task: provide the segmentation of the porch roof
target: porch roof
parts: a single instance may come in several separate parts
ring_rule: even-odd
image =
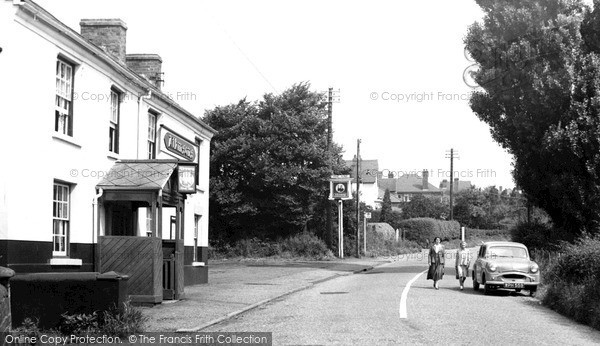
[[[107,190],[159,190],[163,189],[174,171],[177,167],[177,161],[173,160],[122,160],[116,162],[109,171],[95,187]]]

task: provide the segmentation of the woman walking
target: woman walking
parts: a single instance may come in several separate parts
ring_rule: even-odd
[[[443,278],[445,262],[445,251],[443,245],[441,245],[441,239],[438,237],[436,237],[433,244],[430,249],[428,259],[429,268],[427,276],[427,280],[433,280],[434,284],[433,285],[435,289],[439,289],[438,281]]]
[[[459,281],[460,290],[464,290],[464,282],[468,276],[468,269],[470,265],[470,254],[468,250],[466,250],[466,242],[462,241],[460,244],[460,248],[457,252],[455,265],[456,273],[456,277]]]

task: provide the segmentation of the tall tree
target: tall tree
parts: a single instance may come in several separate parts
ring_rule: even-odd
[[[599,60],[597,52],[598,43],[593,38],[598,35],[598,5],[593,13],[581,0],[477,0],[485,15],[482,23],[476,23],[470,26],[465,42],[470,53],[481,67],[473,76],[483,90],[474,92],[471,98],[471,107],[480,119],[489,124],[493,138],[514,156],[514,180],[533,203],[548,212],[555,224],[573,234],[583,231],[595,232],[600,218],[600,106],[598,102],[600,81],[598,70]],[[580,31],[582,20],[586,23]]]
[[[329,155],[326,150],[326,134],[327,126],[324,108],[318,93],[311,91],[307,82],[293,86],[279,95],[266,94],[260,102],[249,102],[244,99],[235,104],[215,108],[206,112],[204,120],[219,132],[212,140],[211,151],[210,205],[211,211],[211,230],[217,239],[232,239],[249,237],[272,238],[292,234],[303,230],[321,211],[317,209],[328,186],[328,178],[332,173],[328,167]],[[336,146],[333,159],[335,170],[340,171],[343,167],[340,155],[341,149]]]
[[[379,222],[387,222],[391,221],[392,217],[392,205],[391,200],[390,193],[389,189],[386,189],[384,193],[381,210],[380,213],[379,218]]]

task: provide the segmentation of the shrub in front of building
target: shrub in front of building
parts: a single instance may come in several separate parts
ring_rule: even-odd
[[[21,325],[12,331],[13,335],[18,336],[36,337],[39,341],[40,334],[53,335],[61,335],[65,336],[91,334],[102,334],[107,336],[124,337],[143,332],[145,323],[148,319],[143,316],[142,310],[138,307],[131,305],[130,301],[126,301],[121,308],[114,307],[107,311],[100,313],[94,312],[90,314],[71,314],[67,312],[61,314],[59,323],[53,328],[47,329],[43,329],[39,327],[39,319],[29,317],[24,319]]]

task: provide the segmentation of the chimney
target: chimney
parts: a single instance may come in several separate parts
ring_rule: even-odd
[[[422,188],[423,190],[427,190],[429,185],[428,182],[428,176],[429,174],[427,170],[423,170],[422,175],[423,175],[422,180]]]
[[[126,63],[128,68],[129,68],[137,74],[142,76],[152,82],[156,87],[160,89],[163,81],[161,69],[162,64],[162,60],[160,56],[156,54],[127,54],[126,59]]]
[[[440,182],[439,188],[442,189],[447,189],[448,187],[448,180],[444,179]]]
[[[80,21],[81,35],[93,44],[101,48],[123,63],[125,63],[126,51],[126,37],[127,25],[120,19],[83,19]]]

